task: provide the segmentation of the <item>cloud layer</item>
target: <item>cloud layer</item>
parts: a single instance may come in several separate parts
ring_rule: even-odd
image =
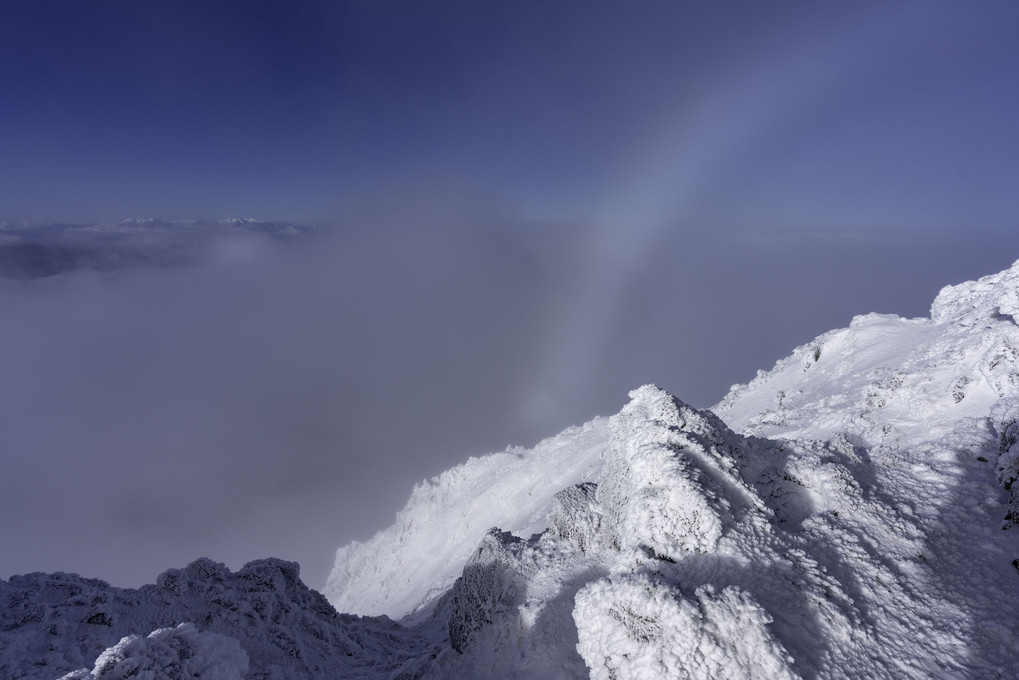
[[[475,454],[526,444],[622,406],[628,389],[653,380],[700,407],[721,399],[730,383],[744,381],[817,334],[870,310],[923,316],[940,286],[1003,269],[1019,251],[1019,237],[931,238],[924,245],[885,238],[749,235],[664,228],[638,264],[618,271],[607,267],[593,245],[605,231],[584,225],[520,223],[484,201],[439,192],[418,192],[349,212],[334,227],[286,244],[255,235],[213,240],[199,264],[175,269],[136,268],[107,273],[80,271],[35,281],[1,281],[0,422],[5,470],[0,506],[0,577],[27,571],[74,571],[133,586],[203,554],[236,566],[251,558],[277,556],[301,561],[310,585],[322,585],[335,547],[388,525],[414,483]]]

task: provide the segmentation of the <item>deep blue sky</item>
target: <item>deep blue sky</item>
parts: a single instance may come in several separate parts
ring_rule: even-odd
[[[492,196],[525,217],[631,220],[679,216],[702,225],[754,229],[1012,228],[1019,213],[1018,43],[1019,6],[1009,2],[786,3],[728,2],[593,3],[589,2],[92,2],[12,0],[0,17],[0,216],[78,220],[149,216],[165,217],[250,215],[280,219],[330,219],[342,205],[367,192],[420,183],[462,186]]]

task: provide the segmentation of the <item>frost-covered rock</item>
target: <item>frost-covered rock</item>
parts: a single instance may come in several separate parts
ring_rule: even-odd
[[[549,518],[550,524],[549,531],[555,536],[572,542],[584,552],[597,547],[602,533],[602,510],[597,498],[597,484],[589,481],[562,490],[554,496]]]
[[[684,597],[674,586],[641,575],[598,580],[577,593],[575,616],[579,632],[579,651],[591,671],[591,680],[657,680],[661,678],[709,680],[766,678],[780,680],[797,677],[790,667],[791,658],[767,628],[772,618],[738,587],[730,586],[719,592],[709,585],[698,587],[690,597]]]
[[[183,629],[177,634],[164,633],[125,645],[128,651],[168,649],[212,649],[213,634],[236,640],[248,658],[247,678],[387,678],[407,662],[433,653],[431,642],[385,618],[364,618],[336,613],[322,595],[302,584],[297,563],[272,559],[253,561],[235,573],[213,560],[200,559],[182,569],[171,569],[159,576],[156,584],[134,589],[114,588],[100,580],[59,573],[16,576],[0,583],[0,678],[47,680],[96,664],[93,676],[105,666],[95,660],[107,649],[117,649],[123,638],[158,629],[175,629],[182,622],[194,622],[199,638]]]
[[[708,553],[714,551],[726,528],[734,524],[737,507],[749,504],[764,508],[739,476],[727,444],[728,428],[712,414],[696,411],[660,389],[649,385],[631,392],[631,402],[610,421],[611,441],[598,489],[603,515],[601,526],[606,541],[618,550],[645,548],[657,557],[674,561],[685,553]]]
[[[1019,484],[1015,484],[1019,477],[1019,399],[1001,400],[992,411],[992,418],[999,442],[996,470],[997,481],[1005,490],[1010,491],[1008,511],[1004,518],[1003,528],[1011,528],[1019,523]]]
[[[67,674],[60,680],[120,680],[130,678],[152,680],[242,680],[248,671],[248,659],[237,640],[215,633],[198,631],[193,623],[185,622],[174,628],[165,628],[154,631],[146,637],[134,635],[123,638],[119,643],[100,654],[91,671],[84,669]]]
[[[528,539],[497,530],[488,533],[467,563],[447,602],[449,642],[458,653],[439,657],[429,677],[656,677],[926,677],[935,668],[959,670],[959,662],[943,651],[963,645],[954,627],[928,614],[954,612],[956,625],[962,614],[933,589],[928,574],[903,571],[898,560],[915,561],[925,548],[917,525],[882,498],[872,497],[867,455],[844,440],[775,442],[737,435],[712,414],[692,408],[652,385],[631,392],[631,403],[609,421],[610,440],[599,482],[565,490],[554,505],[550,530]],[[876,543],[885,546],[882,553],[865,548]]]
[[[832,331],[795,350],[793,355],[745,385],[736,385],[714,410],[737,429],[762,436],[828,439],[838,435],[879,451],[902,450],[953,437],[956,426],[969,418],[982,419],[998,430],[1001,451],[985,451],[981,458],[997,462],[998,482],[1008,491],[1016,478],[1019,454],[1009,446],[1011,427],[1019,412],[1015,406],[1019,387],[1019,261],[1006,271],[943,289],[932,304],[930,319],[907,319],[873,314],[854,318],[850,328]],[[1019,492],[1015,492],[1004,518],[1007,527],[1019,520]]]
[[[998,273],[983,277],[978,280],[944,287],[937,296],[931,307],[931,320],[936,323],[952,323],[966,326],[979,325],[991,320],[1015,324],[1019,323],[1019,266],[1015,264],[1010,268]]]
[[[526,549],[525,541],[506,533],[493,531],[483,539],[478,549],[465,566],[463,572],[452,587],[448,626],[450,645],[456,652],[464,653],[478,633],[504,615],[515,613],[515,608],[521,600],[526,585],[521,570],[514,569],[515,563],[519,561],[521,552]]]

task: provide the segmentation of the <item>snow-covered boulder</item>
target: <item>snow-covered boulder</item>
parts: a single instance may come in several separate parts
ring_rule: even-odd
[[[589,481],[562,490],[554,495],[549,517],[549,531],[555,536],[572,542],[583,551],[595,548],[599,545],[602,533],[602,510],[597,498],[597,484]]]
[[[123,638],[119,643],[103,652],[97,659],[92,670],[83,669],[66,674],[59,680],[124,680],[131,678],[150,680],[242,680],[248,671],[248,659],[237,640],[215,633],[199,631],[193,623],[185,622],[174,628],[165,628],[154,631],[146,637],[134,635]]]
[[[708,553],[714,551],[725,530],[735,524],[734,512],[748,504],[764,509],[739,475],[727,443],[732,434],[714,414],[696,411],[655,386],[647,385],[631,392],[631,402],[610,420],[611,441],[597,491],[603,514],[601,529],[607,543],[620,551],[643,547],[658,558],[676,561],[684,553]]]
[[[485,537],[457,580],[444,604],[450,647],[465,658],[444,658],[430,677],[471,676],[493,678],[516,674],[522,677],[585,677],[584,667],[576,651],[577,638],[572,616],[574,597],[578,588],[598,574],[576,546],[547,532],[529,539],[522,539],[494,529]]]
[[[1004,489],[1010,492],[1008,511],[1004,517],[1003,528],[1008,529],[1019,523],[1019,484],[1015,483],[1019,480],[1019,399],[1000,400],[992,412],[992,418],[999,441],[996,469],[997,480]]]
[[[641,575],[598,580],[577,593],[575,614],[579,633],[579,651],[590,670],[591,680],[612,680],[623,678],[638,680],[657,680],[661,678],[708,680],[764,678],[782,680],[797,677],[790,667],[791,658],[768,628],[771,618],[756,602],[737,587],[730,586],[717,593],[710,584],[698,588],[687,598],[673,585]]]

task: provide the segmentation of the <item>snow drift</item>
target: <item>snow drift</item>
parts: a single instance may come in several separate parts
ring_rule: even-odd
[[[154,677],[217,677],[512,678],[986,678],[1019,676],[1019,533],[1010,529],[1019,519],[1019,262],[1006,272],[942,290],[926,320],[867,314],[808,343],[747,384],[735,386],[712,411],[695,409],[652,384],[635,389],[622,411],[523,449],[477,457],[417,487],[393,526],[368,541],[341,547],[324,592],[337,611],[298,580],[295,565],[273,560],[250,564],[235,575],[207,559],[162,575],[156,585],[130,591],[70,575],[31,575],[0,582],[2,677],[120,678],[140,668]]]

